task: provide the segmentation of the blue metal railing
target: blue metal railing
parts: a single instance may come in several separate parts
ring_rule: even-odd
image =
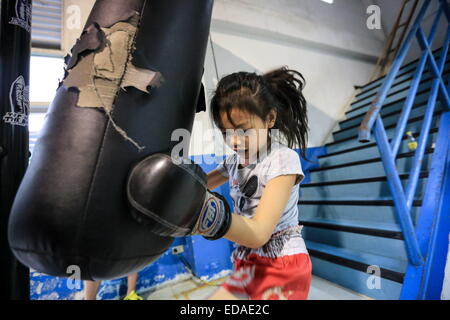
[[[450,86],[446,87],[442,77],[448,52],[450,37],[450,9],[446,0],[439,0],[439,8],[436,13],[429,36],[426,36],[421,26],[423,20],[432,0],[425,0],[411,29],[381,86],[377,95],[359,127],[359,142],[369,142],[373,126],[374,134],[392,195],[397,216],[403,233],[406,250],[410,263],[415,266],[423,265],[424,261],[411,216],[411,210],[427,142],[435,108],[439,96],[443,107],[446,111],[450,110]],[[395,163],[414,100],[425,68],[428,63],[431,73],[434,76],[421,130],[417,148],[415,152],[409,177],[405,191],[403,187]],[[413,77],[394,135],[390,144],[380,115],[380,111],[415,37],[416,37],[422,50],[422,54]],[[438,63],[434,57],[431,48],[440,20],[443,14],[447,21],[447,30]]]

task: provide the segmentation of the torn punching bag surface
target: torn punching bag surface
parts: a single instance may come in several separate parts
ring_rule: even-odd
[[[130,169],[136,162],[156,152],[168,152],[178,141],[171,141],[171,133],[180,127],[191,131],[199,94],[213,1],[157,0],[148,1],[128,0],[98,0],[91,12],[82,35],[72,50],[72,55],[66,59],[67,71],[47,114],[45,125],[35,147],[30,164],[15,199],[11,213],[8,234],[10,246],[17,258],[24,264],[41,272],[56,276],[72,276],[74,266],[79,267],[82,279],[111,279],[139,270],[155,260],[168,249],[174,238],[157,236],[131,218],[125,191],[125,183]]]

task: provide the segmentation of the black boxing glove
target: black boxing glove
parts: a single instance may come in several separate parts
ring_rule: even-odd
[[[138,222],[146,224],[152,232],[162,236],[180,237],[188,235],[199,234],[210,240],[215,240],[224,236],[229,230],[231,223],[231,211],[225,198],[217,193],[207,190],[207,176],[200,167],[188,159],[182,158],[173,159],[167,154],[157,153],[146,158],[133,167],[127,181],[127,195],[133,216]]]

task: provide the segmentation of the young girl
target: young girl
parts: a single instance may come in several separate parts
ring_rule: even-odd
[[[299,185],[304,176],[298,154],[292,148],[296,143],[301,149],[301,155],[305,158],[305,150],[307,145],[308,129],[306,102],[302,94],[305,79],[299,72],[285,68],[281,68],[260,76],[254,73],[239,72],[227,76],[221,79],[211,102],[211,115],[216,126],[223,132],[226,143],[236,152],[208,174],[208,189],[213,190],[227,181],[230,183],[230,194],[234,203],[234,212],[230,228],[224,237],[239,244],[232,255],[235,270],[230,277],[210,299],[285,299],[292,300],[307,299],[311,278],[311,262],[301,234],[301,228],[298,224],[298,209]],[[277,129],[285,138],[287,145],[275,139],[272,129]]]

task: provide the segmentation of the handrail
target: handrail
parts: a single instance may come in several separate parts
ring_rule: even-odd
[[[416,68],[416,71],[410,86],[404,106],[396,128],[396,133],[393,138],[391,144],[392,152],[394,157],[396,157],[402,140],[403,136],[404,129],[408,120],[410,112],[414,102],[422,77],[428,57],[428,55],[422,55],[422,56]],[[436,16],[431,29],[430,35],[428,39],[429,42],[432,43],[438,27],[441,14],[441,10]]]
[[[410,211],[413,199],[415,193],[424,153],[427,141],[428,141],[429,130],[431,126],[432,120],[437,98],[438,92],[442,79],[436,77],[433,81],[427,106],[418,143],[418,147],[415,153],[405,193],[406,195],[407,206]],[[442,49],[441,57],[439,63],[439,70],[442,72],[445,66],[445,59],[447,55],[450,36],[450,32],[447,32],[447,36]]]
[[[406,39],[401,48],[369,109],[359,127],[358,138],[361,143],[370,141],[372,128],[386,174],[389,187],[391,191],[395,209],[401,228],[409,261],[413,266],[419,266],[424,263],[423,252],[421,252],[411,215],[411,210],[426,146],[437,100],[439,96],[444,109],[450,110],[450,85],[446,86],[442,77],[448,52],[448,48],[450,41],[450,10],[446,0],[440,0],[439,10],[436,12],[430,34],[426,37],[422,28],[421,24],[432,0],[425,0]],[[404,191],[395,163],[407,123],[425,67],[428,63],[431,73],[434,76],[426,109],[417,148],[415,152],[407,184]],[[412,81],[391,143],[389,141],[380,114],[388,93],[412,44],[415,36],[422,50],[422,55],[418,64]],[[439,22],[444,13],[447,20],[447,33],[441,51],[440,59],[437,63],[431,51],[431,46],[435,37]]]
[[[425,1],[414,23],[410,32],[404,42],[397,58],[396,58],[378,93],[372,104],[361,123],[359,130],[359,142],[370,142],[370,137],[371,129],[386,98],[388,92],[391,87],[396,76],[407,54],[413,39],[418,30],[428,8],[431,0],[425,0]]]
[[[397,55],[399,51],[399,50],[410,24],[413,17],[416,9],[418,5],[419,1],[420,0],[415,0],[411,9],[410,14],[408,17],[408,19],[405,23],[405,26],[400,37],[398,41],[398,45],[396,49],[394,55],[394,59]]]

